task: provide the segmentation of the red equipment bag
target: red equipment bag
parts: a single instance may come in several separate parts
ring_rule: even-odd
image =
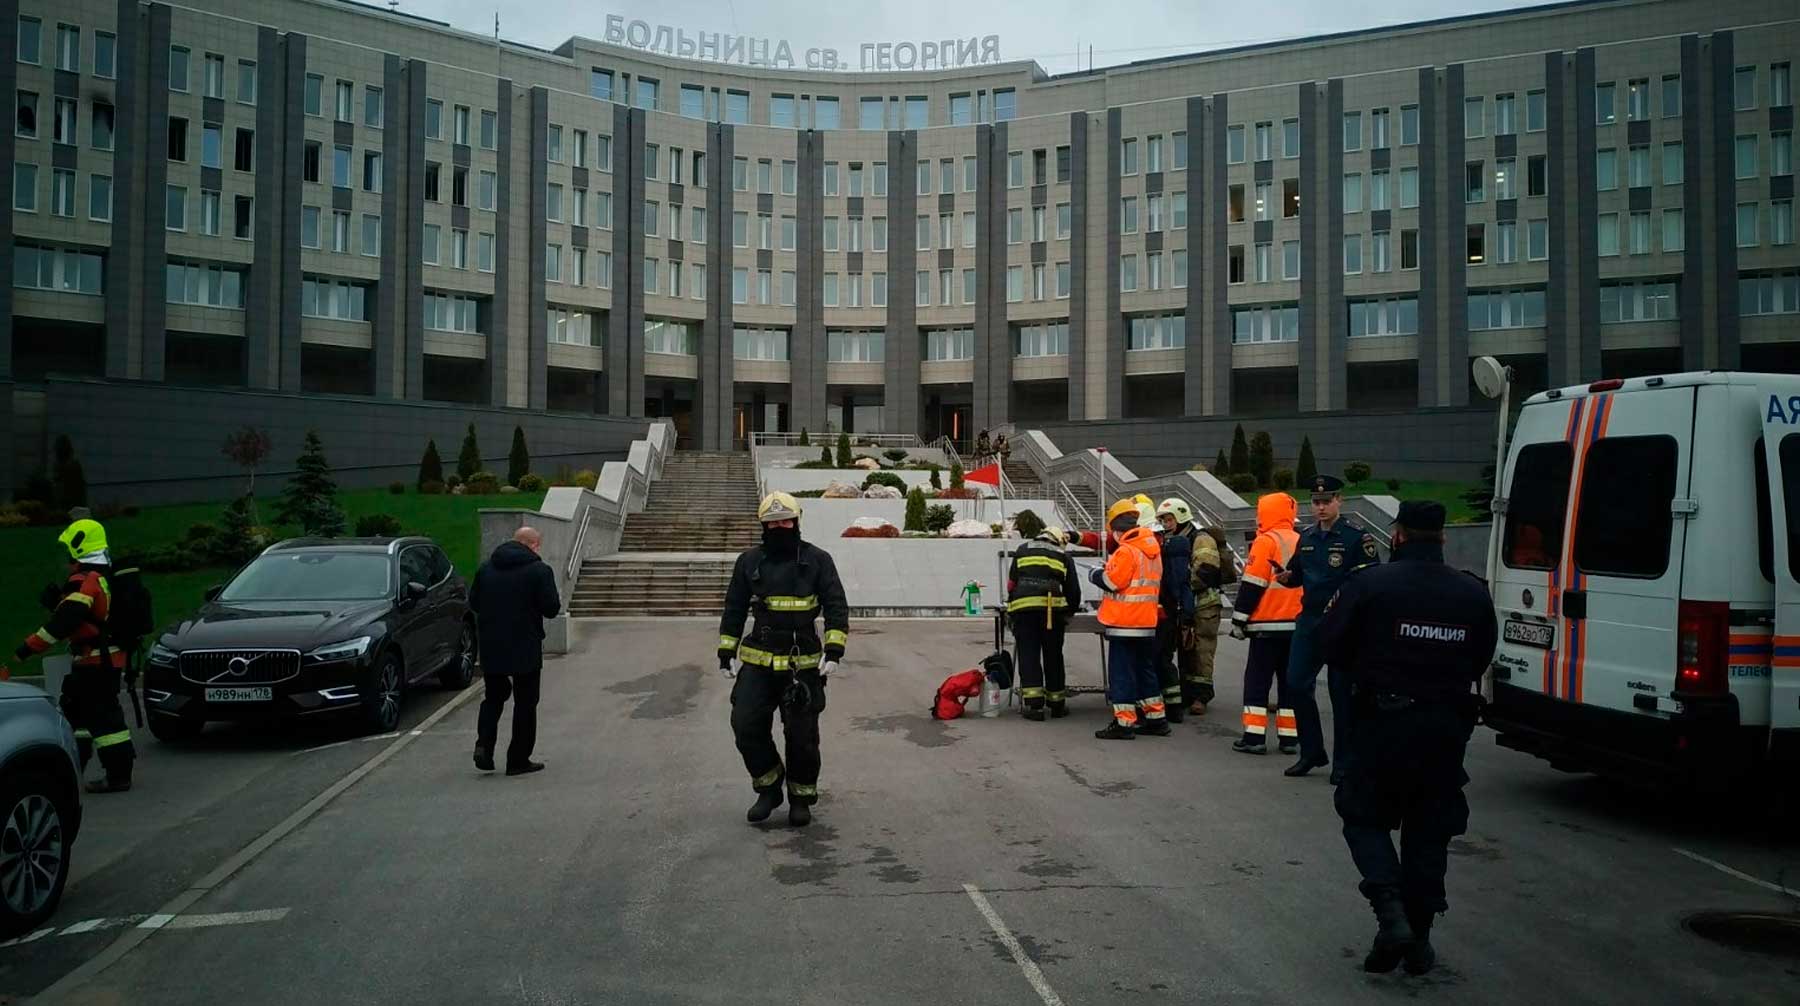
[[[939,720],[949,720],[961,717],[964,713],[964,703],[970,698],[978,696],[982,690],[984,678],[983,671],[978,668],[951,675],[938,687],[931,713],[933,718]]]

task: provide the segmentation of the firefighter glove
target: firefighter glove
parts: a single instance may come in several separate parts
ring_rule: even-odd
[[[737,677],[738,671],[733,665],[732,659],[727,656],[721,656],[719,669],[722,676],[727,680],[731,680]]]
[[[840,667],[839,661],[835,659],[828,659],[822,663],[820,670],[821,678],[829,678],[838,672]]]
[[[1244,624],[1234,619],[1229,634],[1231,638],[1242,640],[1247,639],[1247,632]]]

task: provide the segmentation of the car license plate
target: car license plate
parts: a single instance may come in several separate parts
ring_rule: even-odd
[[[1556,630],[1551,624],[1508,619],[1503,627],[1503,638],[1506,642],[1549,650]]]
[[[272,701],[274,690],[270,687],[207,687],[205,691],[205,701],[219,703]]]

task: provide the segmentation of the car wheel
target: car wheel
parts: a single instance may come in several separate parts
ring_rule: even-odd
[[[0,782],[0,864],[0,938],[11,938],[26,933],[53,914],[61,897],[70,872],[70,848],[67,809],[57,803],[61,792],[50,777],[31,772],[22,772]]]
[[[151,712],[147,718],[147,726],[151,733],[159,742],[173,744],[190,741],[198,737],[204,728],[205,721],[194,717]]]
[[[472,624],[465,623],[461,628],[456,650],[450,662],[438,673],[438,679],[441,685],[452,690],[460,690],[467,687],[472,681],[477,655],[476,630]]]
[[[404,693],[404,674],[400,659],[392,652],[381,658],[372,677],[364,705],[364,727],[371,733],[386,733],[394,731],[398,726]]]

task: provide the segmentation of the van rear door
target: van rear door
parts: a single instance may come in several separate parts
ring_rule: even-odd
[[[1674,511],[1688,509],[1695,387],[1678,386],[1627,392],[1602,391],[1589,396],[1576,432],[1570,527],[1565,536],[1560,576],[1559,635],[1552,673],[1552,694],[1564,700],[1619,711],[1655,710],[1655,700],[1635,701],[1637,696],[1667,697],[1676,689],[1677,643],[1686,520]]]
[[[1776,608],[1771,673],[1770,729],[1791,732],[1771,738],[1771,745],[1792,752],[1800,742],[1800,378],[1758,374],[1757,382],[1765,400],[1763,434],[1770,497],[1771,569],[1776,588]]]
[[[1502,629],[1495,659],[1496,679],[1532,692],[1553,695],[1551,671],[1561,633],[1557,599],[1575,453],[1575,432],[1587,402],[1581,397],[1535,401],[1522,409],[1514,433],[1512,450],[1497,485],[1505,503],[1499,561],[1490,587]]]

